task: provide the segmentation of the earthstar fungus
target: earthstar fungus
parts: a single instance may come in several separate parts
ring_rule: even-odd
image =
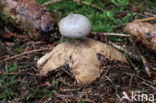
[[[83,84],[89,84],[95,80],[99,76],[100,72],[100,62],[97,57],[97,53],[99,53],[111,60],[116,60],[125,63],[127,62],[125,57],[118,51],[110,46],[104,43],[94,40],[87,38],[82,38],[80,39],[72,40],[62,43],[58,45],[49,53],[44,56],[40,59],[38,60],[37,65],[38,67],[42,67],[42,69],[39,74],[41,75],[39,76],[44,76],[50,71],[57,69],[65,64],[70,64],[70,69],[73,74],[74,74],[76,79],[78,83]],[[83,30],[84,29],[81,29],[80,31],[82,30],[83,33]],[[86,33],[84,36],[87,35]],[[80,34],[84,34],[82,33],[80,33]],[[79,20],[78,18],[77,20]],[[76,31],[78,31],[77,29]],[[72,32],[74,32],[73,30]],[[74,35],[73,33],[72,35]],[[80,37],[82,37],[81,35]],[[62,32],[61,33],[62,35]]]

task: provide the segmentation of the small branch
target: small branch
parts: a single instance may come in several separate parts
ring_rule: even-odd
[[[78,89],[60,89],[60,91],[65,92],[72,92],[80,90]]]
[[[136,65],[129,59],[127,59],[130,65],[138,72],[139,68],[138,70],[138,66],[137,68]]]
[[[115,29],[118,28],[122,26],[125,26],[129,23],[122,23],[113,27],[111,28]]]
[[[147,84],[149,83],[143,82],[142,81],[143,84],[150,87],[156,91],[156,88],[154,86]]]
[[[78,3],[79,3],[79,2],[83,4],[88,5],[101,11],[104,11],[104,9],[100,7],[96,6],[98,5],[91,4],[85,1],[73,0],[74,1]]]
[[[138,76],[130,73],[126,73],[127,75],[134,76],[138,78],[143,81],[142,84],[143,84],[150,87],[151,88],[156,91],[156,87],[152,85],[154,84],[153,83],[144,79],[144,78]]]
[[[152,16],[156,17],[156,14],[151,13],[147,12],[145,12],[143,13],[147,16],[151,16],[152,18]]]
[[[145,70],[149,77],[151,77],[150,69],[149,68],[147,64],[148,64],[146,59],[142,56],[141,57],[141,58],[145,68]]]
[[[115,36],[128,37],[132,37],[132,35],[127,34],[115,33],[99,33],[101,34],[111,36]],[[98,34],[96,32],[92,32],[94,34]]]
[[[28,54],[29,54],[42,51],[51,49],[49,48],[41,48],[43,49],[39,49],[26,52],[20,54],[10,57],[9,57],[3,60],[6,61],[17,58],[18,57]]]
[[[73,0],[74,1],[78,3],[78,5],[81,1],[82,4],[88,5],[101,11],[104,11],[104,9],[100,7],[96,6],[98,5],[91,4],[85,1]],[[48,6],[52,4],[63,0],[52,0],[47,2],[43,4],[41,5],[43,6]]]
[[[131,76],[134,76],[138,78],[143,81],[147,82],[149,84],[155,85],[153,82],[146,80],[143,78],[137,75],[130,73],[124,73]]]
[[[155,17],[151,17],[142,19],[135,20],[135,22],[145,22],[149,21],[156,20],[156,16],[153,16]]]
[[[63,0],[52,0],[47,2],[46,1],[43,5],[42,3],[42,6],[48,6],[52,4]]]
[[[138,56],[140,57],[143,64],[144,64],[144,68],[148,76],[151,77],[151,75],[148,63],[146,59],[145,59],[143,55],[142,57],[142,54],[140,50],[139,50],[140,49],[136,47],[138,50]]]

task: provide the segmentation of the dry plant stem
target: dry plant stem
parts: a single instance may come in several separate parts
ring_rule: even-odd
[[[104,11],[104,9],[100,7],[96,6],[98,5],[91,4],[85,1],[80,1],[82,4],[88,5],[101,11]],[[72,0],[75,1],[78,3],[80,2],[78,1],[80,0]]]
[[[156,20],[156,16],[152,17],[142,19],[136,20],[134,21],[136,22],[144,22],[154,20]]]
[[[156,68],[155,67],[151,68],[156,71]]]
[[[132,37],[132,35],[127,34],[115,33],[99,33],[101,34],[109,36],[115,36],[128,37]],[[98,34],[96,32],[92,32],[94,34]]]
[[[138,54],[141,59],[143,64],[144,64],[144,68],[148,76],[151,77],[150,69],[149,69],[147,60],[143,57],[145,56],[142,56],[142,54],[140,50],[136,47],[137,48],[139,53]]]
[[[91,4],[85,1],[83,1],[80,3],[88,5],[97,9],[101,11],[104,11],[104,9],[100,7],[96,6],[98,5]]]
[[[48,6],[52,4],[63,0],[52,0],[47,2],[46,1],[43,5],[42,3],[42,6]]]
[[[142,56],[141,57],[141,58],[145,68],[145,70],[149,77],[151,77],[150,69],[149,68],[147,64],[148,64],[146,59]]]
[[[121,24],[114,26],[113,29],[119,28],[119,27],[127,25],[127,23],[121,23]]]
[[[82,99],[82,101],[92,103],[97,103],[89,99]],[[80,101],[79,100],[79,102],[80,102]]]
[[[150,87],[156,91],[156,88],[154,86],[147,84],[149,83],[143,82],[142,81],[143,84]]]
[[[143,78],[138,76],[130,73],[126,73],[128,75],[134,76],[142,80],[142,84],[143,84],[153,89],[154,91],[156,91],[156,87],[154,86],[153,85],[154,85],[153,83],[150,82],[150,81],[148,81]],[[152,85],[153,84],[153,85]]]
[[[10,57],[9,57],[3,60],[6,61],[17,58],[18,57],[28,54],[29,54],[42,51],[46,50],[50,50],[50,48],[41,48],[43,49],[38,49],[26,52],[20,54]]]
[[[71,92],[78,91],[80,88],[76,89],[65,89],[59,91],[66,92]]]
[[[152,16],[156,17],[156,14],[147,12],[145,12],[143,13],[147,16]]]
[[[63,95],[56,93],[54,93],[55,96],[67,102],[67,103],[70,102],[70,99],[67,98],[69,98],[68,95]]]
[[[127,60],[132,67],[138,72],[139,68],[138,70],[138,66],[137,68],[136,65],[133,63],[132,62],[129,58]]]
[[[153,82],[146,80],[143,78],[137,75],[130,73],[124,73],[131,76],[134,76],[138,78],[144,82],[145,82],[151,85],[155,85]]]
[[[141,61],[140,57],[139,57],[136,55],[128,51],[122,47],[110,41],[108,43],[111,45],[115,48],[125,53],[125,54],[138,61]]]
[[[98,5],[91,4],[85,1],[74,0],[72,1],[76,1],[79,5],[80,1],[82,4],[88,5],[101,11],[104,11],[104,9],[100,7],[96,6]],[[43,6],[48,6],[52,4],[63,0],[52,0],[47,2],[43,4],[41,5]]]

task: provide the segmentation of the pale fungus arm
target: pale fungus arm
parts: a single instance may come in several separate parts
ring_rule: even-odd
[[[44,64],[45,64],[40,72],[41,77],[42,76],[47,74],[48,72],[58,68],[64,65],[65,64],[67,64],[70,59],[71,53],[72,53],[72,49],[68,49],[71,47],[66,43],[63,43],[59,45],[54,48],[55,49],[51,51],[51,52],[44,56],[39,60],[38,60],[37,64],[38,62],[38,66],[40,66]]]
[[[126,63],[127,61],[125,57],[126,56],[124,56],[118,51],[114,48],[107,44],[97,41],[95,43],[95,40],[89,39],[88,41],[88,45],[89,45],[94,49],[96,53],[99,53],[105,56],[106,58],[114,60],[117,60],[121,62]]]

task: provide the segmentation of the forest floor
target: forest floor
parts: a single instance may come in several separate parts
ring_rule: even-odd
[[[146,65],[141,61],[133,58],[127,57],[129,64],[122,66],[118,63],[109,61],[106,64],[103,56],[99,55],[98,56],[101,63],[101,67],[100,68],[102,71],[100,78],[96,79],[92,84],[83,86],[79,85],[76,81],[68,72],[68,65],[61,67],[57,70],[51,72],[48,76],[44,77],[38,76],[39,70],[36,65],[37,60],[44,55],[52,50],[55,46],[61,42],[68,40],[69,39],[55,41],[52,43],[47,43],[43,41],[35,41],[31,40],[24,42],[20,40],[5,40],[0,37],[0,45],[4,45],[3,51],[0,55],[0,103],[6,103],[4,102],[15,103],[21,102],[24,103],[60,103],[64,102],[75,103],[112,103],[116,102],[120,103],[120,101],[125,92],[131,99],[131,95],[134,91],[138,94],[137,98],[143,94],[147,94],[150,98],[150,94],[154,95],[156,100],[156,55],[152,52],[148,50],[140,43],[136,43],[134,38],[127,36],[120,36],[108,35],[104,35],[104,33],[122,33],[126,34],[124,30],[125,24],[134,20],[149,17],[156,16],[156,0],[83,0],[80,4],[72,0],[61,0],[50,5],[46,6],[47,10],[52,13],[57,22],[63,17],[68,15],[71,12],[85,15],[89,18],[92,24],[92,31],[98,35],[93,35],[91,38],[95,39],[102,42],[109,43],[110,40],[111,43],[119,45],[121,47],[124,45],[129,45],[128,51],[135,53],[131,48],[137,48],[140,52],[140,53],[146,60],[150,68],[149,68],[151,76],[150,77],[145,69]],[[50,0],[36,0],[42,4]],[[135,103],[129,101],[125,99],[123,103]]]

